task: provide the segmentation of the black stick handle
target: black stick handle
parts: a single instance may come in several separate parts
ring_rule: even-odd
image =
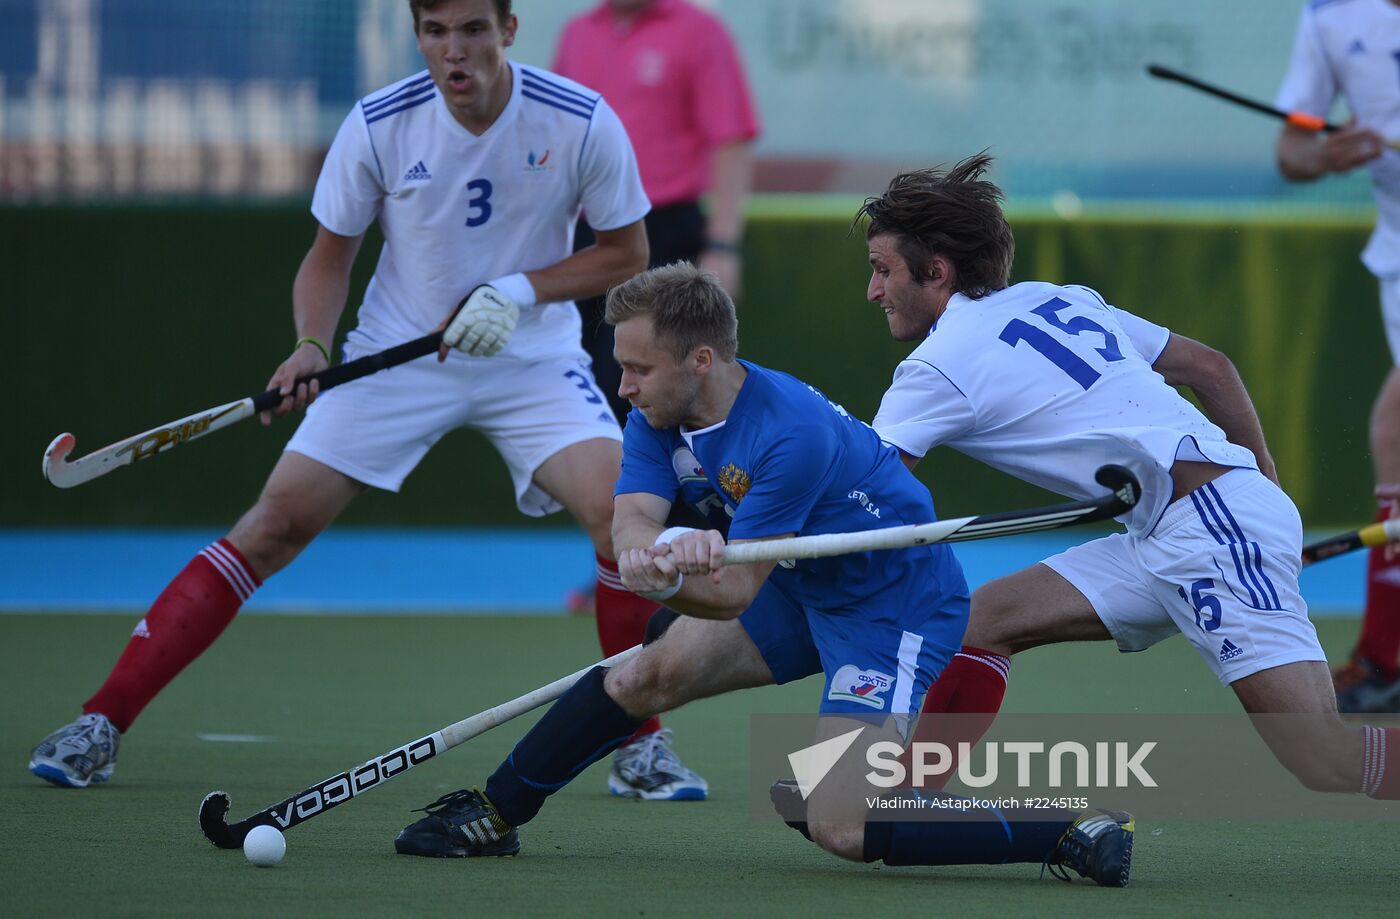
[[[442,333],[435,332],[430,334],[364,357],[333,366],[309,376],[298,378],[297,385],[315,380],[323,391],[342,384],[432,353],[438,349],[442,339]],[[254,410],[260,412],[274,409],[284,398],[278,389],[272,389],[253,397]]]

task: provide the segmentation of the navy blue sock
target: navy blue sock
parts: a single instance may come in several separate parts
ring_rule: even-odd
[[[625,742],[642,725],[642,720],[633,719],[604,692],[603,682],[608,668],[595,667],[559,698],[540,720],[517,744],[513,751],[487,781],[485,794],[511,826],[521,826],[536,815],[549,795],[563,787],[586,768]]]
[[[864,858],[867,862],[882,860],[889,866],[976,864],[995,864],[1025,862],[1041,863],[1051,854],[1063,834],[1078,814],[1074,811],[1055,809],[1016,812],[1014,821],[1008,821],[1000,810],[989,808],[975,808],[961,812],[958,820],[868,821],[865,830]]]

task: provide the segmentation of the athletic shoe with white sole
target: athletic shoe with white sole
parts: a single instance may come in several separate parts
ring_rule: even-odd
[[[437,801],[418,810],[429,814],[399,831],[394,843],[398,854],[443,858],[454,857],[509,857],[519,853],[520,843],[517,831],[503,820],[493,804],[478,789],[463,789],[442,796]]]
[[[608,780],[609,790],[616,796],[646,800],[705,801],[708,795],[708,784],[703,778],[682,764],[670,747],[672,732],[667,728],[646,735],[616,750]]]
[[[1126,812],[1101,810],[1097,812],[1082,814],[1064,833],[1044,865],[1052,874],[1067,882],[1072,880],[1068,873],[1070,869],[1104,887],[1127,887],[1130,879],[1134,832],[1134,818]]]
[[[108,781],[112,776],[121,734],[106,716],[99,713],[90,713],[50,734],[33,750],[28,768],[35,775],[57,786],[80,788]]]

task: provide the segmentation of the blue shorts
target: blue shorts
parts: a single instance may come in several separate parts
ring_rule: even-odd
[[[860,610],[845,610],[838,613],[804,608],[769,580],[739,619],[768,665],[777,684],[787,683],[821,672],[826,676],[819,713],[861,716],[886,715],[910,716],[918,713],[927,690],[960,647],[967,623],[969,603],[966,587],[940,597],[938,609],[901,609],[897,618],[877,611],[867,616]]]

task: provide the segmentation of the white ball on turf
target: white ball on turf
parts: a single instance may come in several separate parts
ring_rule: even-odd
[[[252,829],[245,837],[243,848],[246,857],[253,864],[260,867],[271,867],[281,862],[286,850],[286,842],[282,833],[273,826],[260,825]]]

